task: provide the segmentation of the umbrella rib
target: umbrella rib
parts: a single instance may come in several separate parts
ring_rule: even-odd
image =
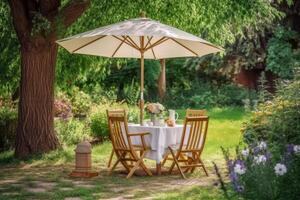
[[[118,46],[114,52],[111,57],[114,57],[117,52],[123,44],[125,41],[126,39],[126,35],[123,40],[122,42],[121,40],[121,42]]]
[[[123,42],[137,50],[138,50],[140,49],[134,46],[134,45],[129,42],[128,41],[127,39]],[[121,41],[121,42],[124,41],[120,38],[114,35],[113,36],[113,37]]]
[[[192,53],[197,56],[200,56],[198,54],[186,46],[175,39],[171,38],[170,39],[178,44],[186,49]]]
[[[149,49],[154,47],[168,40],[169,39],[171,38],[162,37],[162,38],[157,41],[145,49],[145,51],[149,50]]]
[[[79,47],[72,51],[71,53],[74,53],[79,50],[91,44],[92,43],[97,41],[107,36],[101,36],[97,38]]]
[[[156,58],[153,48],[151,47],[151,50],[154,57],[155,60]],[[151,42],[150,41],[152,38],[152,36],[149,41],[149,37],[147,35],[148,42],[150,46],[151,46]],[[147,45],[146,44],[146,46],[147,46]]]
[[[145,49],[149,46],[147,45],[152,45],[150,43],[153,37],[152,35],[149,40],[149,37],[147,36],[148,41],[146,45],[145,44]]]
[[[141,49],[139,47],[130,36],[127,36],[130,41],[126,40],[129,42],[130,42],[139,49]]]

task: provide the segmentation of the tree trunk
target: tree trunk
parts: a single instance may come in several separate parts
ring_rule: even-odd
[[[160,73],[158,81],[158,91],[161,102],[164,99],[166,91],[166,71],[165,66],[166,68],[165,59],[161,59],[160,62],[161,67],[160,69]]]
[[[25,157],[30,154],[43,153],[56,149],[59,144],[58,140],[54,133],[53,103],[54,101],[54,86],[55,68],[57,52],[57,45],[54,43],[48,43],[48,45],[42,44],[35,46],[30,43],[27,45],[22,45],[21,50],[21,71],[20,96],[18,118],[18,125],[16,139],[16,144],[15,153],[16,157]]]

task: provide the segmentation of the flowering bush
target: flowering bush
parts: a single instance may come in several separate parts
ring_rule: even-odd
[[[149,103],[146,107],[146,111],[150,114],[163,114],[161,113],[165,110],[164,106],[159,103]]]
[[[69,102],[63,99],[55,99],[54,102],[54,116],[57,117],[63,118],[65,119],[71,117],[72,117],[72,110],[71,106]]]
[[[296,199],[300,197],[300,171],[299,173],[300,165],[300,145],[288,145],[283,153],[280,157],[273,156],[269,150],[266,142],[261,141],[251,145],[247,148],[242,150],[237,149],[237,153],[234,159],[230,158],[228,151],[223,150],[226,160],[229,173],[229,177],[235,194],[246,199],[253,199],[257,200],[264,199]]]
[[[299,132],[300,128],[300,80],[295,80],[288,83],[283,83],[277,87],[279,87],[277,92],[273,99],[265,102],[259,105],[258,110],[256,110],[250,120],[246,123],[242,129],[244,140],[248,145],[256,141],[262,140],[267,141],[272,151],[282,152],[288,144],[294,143],[295,144],[300,144],[300,136]]]

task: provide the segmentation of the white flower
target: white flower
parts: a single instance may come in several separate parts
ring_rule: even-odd
[[[284,175],[287,171],[287,169],[285,165],[280,163],[277,163],[275,167],[274,166],[275,173],[276,175],[280,175],[280,176]]]
[[[262,155],[259,155],[254,157],[254,162],[257,164],[265,164],[266,160],[267,160],[266,156]]]
[[[294,145],[293,150],[296,154],[299,154],[300,152],[300,145]]]
[[[265,150],[267,148],[267,144],[263,141],[261,141],[258,145],[259,149],[261,150]]]
[[[236,174],[240,174],[241,175],[245,173],[246,172],[246,168],[239,164],[236,164],[234,167],[234,171]]]
[[[248,157],[249,153],[249,149],[245,149],[241,151],[241,153],[244,157]]]

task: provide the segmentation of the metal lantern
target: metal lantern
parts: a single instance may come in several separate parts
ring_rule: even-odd
[[[96,176],[99,174],[97,172],[93,172],[92,169],[91,152],[91,144],[87,141],[83,141],[77,145],[77,147],[75,150],[75,168],[70,175],[70,176],[77,177],[91,177]]]

